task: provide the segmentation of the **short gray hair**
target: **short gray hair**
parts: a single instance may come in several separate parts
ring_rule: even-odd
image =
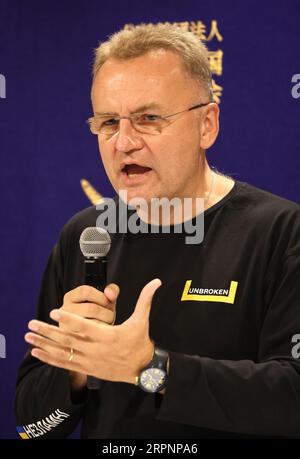
[[[125,60],[143,55],[149,51],[156,49],[163,49],[171,51],[176,54],[181,58],[184,68],[192,77],[196,79],[205,90],[211,102],[213,101],[212,80],[212,74],[209,66],[208,51],[206,47],[192,32],[186,31],[176,26],[169,24],[162,24],[142,24],[134,26],[130,29],[123,29],[110,36],[108,40],[99,44],[98,48],[95,49],[95,56],[93,66],[93,81],[97,73],[104,63],[110,58],[114,58],[120,60]]]

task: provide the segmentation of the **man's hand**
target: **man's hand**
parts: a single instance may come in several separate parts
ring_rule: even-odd
[[[102,292],[88,285],[83,285],[68,292],[64,297],[64,302],[60,309],[77,315],[81,317],[90,319],[100,323],[112,325],[114,324],[116,315],[116,303],[119,292],[119,287],[115,284],[109,284]],[[70,371],[70,376],[71,390],[76,392],[82,390],[86,385],[87,379],[87,375],[79,372]],[[58,325],[63,329],[63,324]]]
[[[83,318],[78,315],[67,311],[63,309],[51,311],[50,317],[59,323],[58,327],[34,320],[29,323],[29,329],[36,333],[28,333],[24,338],[36,347],[31,351],[33,356],[48,364],[86,375],[87,374],[104,380],[135,383],[135,378],[139,371],[149,363],[153,355],[154,345],[149,336],[149,318],[152,300],[154,294],[161,284],[160,279],[154,279],[143,288],[138,299],[134,312],[127,320],[120,325],[113,326]],[[70,361],[71,349],[74,351]]]
[[[111,325],[114,323],[116,315],[116,303],[119,292],[119,287],[115,284],[110,284],[104,289],[104,293],[88,285],[83,285],[68,292],[64,297],[64,302],[61,308],[62,310],[90,319]]]

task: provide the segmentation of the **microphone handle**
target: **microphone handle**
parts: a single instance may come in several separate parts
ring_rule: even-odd
[[[85,285],[89,285],[103,292],[106,285],[107,257],[97,257],[99,258],[91,257],[85,257],[84,261],[85,269]],[[87,385],[88,389],[97,390],[101,388],[102,382],[101,380],[97,378],[92,376],[87,376]]]

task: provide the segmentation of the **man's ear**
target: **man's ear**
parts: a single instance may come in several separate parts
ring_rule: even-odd
[[[218,104],[213,102],[203,109],[204,112],[200,119],[201,124],[200,129],[200,147],[205,150],[211,147],[214,143],[218,135],[219,129],[219,112],[220,112]]]

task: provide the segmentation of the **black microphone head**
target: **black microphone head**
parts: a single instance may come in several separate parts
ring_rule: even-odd
[[[98,227],[86,227],[81,234],[79,242],[82,253],[85,257],[105,257],[110,249],[111,243],[111,239],[109,233],[105,229]]]

